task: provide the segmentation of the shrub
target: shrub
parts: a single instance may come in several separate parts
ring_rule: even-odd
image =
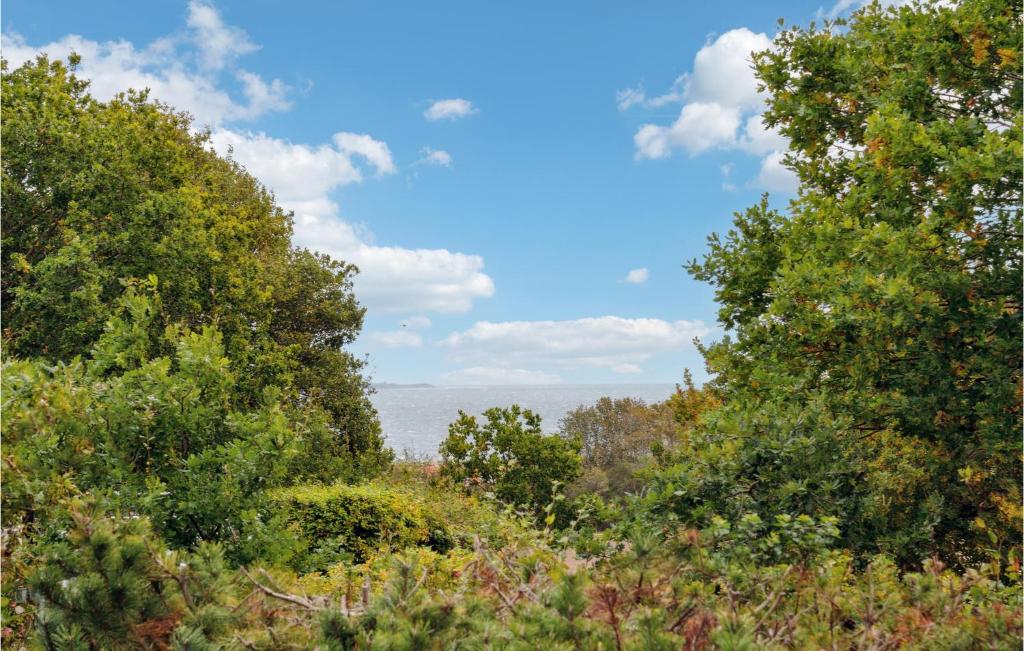
[[[449,426],[449,434],[440,447],[443,464],[441,470],[442,475],[467,488],[477,488],[494,493],[500,500],[512,505],[526,507],[539,516],[552,499],[555,482],[571,482],[578,476],[580,468],[579,443],[556,435],[543,435],[540,416],[514,405],[508,408],[490,408],[485,413],[486,423],[481,425],[475,417],[459,412],[459,418]]]
[[[412,494],[380,483],[353,486],[338,484],[328,486],[302,485],[271,491],[270,496],[281,511],[291,530],[300,538],[303,550],[290,561],[298,572],[323,572],[333,565],[343,562],[363,563],[382,548],[399,549],[415,546],[425,546],[440,552],[450,550],[456,544],[451,530]]]

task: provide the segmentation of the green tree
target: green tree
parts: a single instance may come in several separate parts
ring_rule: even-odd
[[[560,422],[560,434],[569,441],[581,441],[582,476],[566,491],[570,497],[582,493],[596,493],[603,496],[620,495],[628,491],[638,491],[642,486],[641,480],[635,476],[635,471],[651,458],[653,450],[671,447],[677,437],[677,429],[674,413],[667,403],[648,405],[641,400],[630,398],[615,399],[603,397],[593,405],[580,407],[569,412]]]
[[[330,430],[323,410],[298,410],[280,401],[279,392],[268,388],[259,407],[251,409],[235,399],[236,374],[231,370],[219,330],[210,326],[197,333],[170,325],[161,336],[162,346],[173,351],[166,356],[151,357],[150,332],[157,315],[156,300],[130,288],[122,300],[123,311],[111,319],[88,359],[52,365],[41,361],[9,361],[3,367],[4,446],[3,524],[24,536],[45,538],[61,530],[66,499],[82,492],[105,496],[113,508],[149,516],[159,534],[173,547],[194,547],[202,541],[223,542],[231,560],[269,559],[290,553],[286,538],[279,535],[265,490],[306,478],[329,481],[345,471],[345,457],[335,457],[333,467],[322,459],[322,443]]]
[[[568,483],[578,476],[580,469],[579,442],[555,435],[544,435],[540,417],[529,410],[514,405],[508,408],[492,408],[483,412],[487,423],[480,424],[475,417],[460,411],[458,419],[449,426],[449,434],[439,448],[442,459],[441,473],[460,485],[491,491],[505,503],[529,508],[539,515],[552,500],[555,482]]]
[[[280,386],[292,405],[319,408],[328,414],[334,440],[323,452],[323,456],[346,455],[361,472],[374,472],[390,462],[371,403],[361,361],[342,349],[358,335],[364,312],[352,294],[353,266],[291,247],[292,217],[275,204],[273,196],[237,164],[214,153],[206,132],[193,133],[190,117],[148,99],[146,92],[129,91],[106,103],[90,97],[87,83],[74,76],[75,56],[70,66],[40,58],[10,72],[3,63],[2,96],[2,253],[2,311],[5,355],[67,362],[90,351],[115,311],[126,280],[154,277],[158,279],[157,328],[177,323],[195,332],[216,325],[237,380],[232,387],[236,399],[256,409],[267,387]],[[151,356],[167,355],[166,342],[153,336]]]
[[[784,214],[770,208],[766,199],[739,216],[726,238],[711,237],[709,255],[689,267],[694,276],[715,285],[720,319],[732,334],[704,351],[726,403],[697,452],[665,477],[659,490],[677,514],[704,508],[781,510],[839,517],[845,545],[861,551],[888,550],[908,564],[934,554],[962,564],[1018,544],[1021,536],[1021,114],[1021,6],[1013,0],[971,0],[954,4],[922,2],[886,9],[872,4],[844,23],[781,31],[772,50],[754,55],[755,67],[768,95],[765,121],[790,139],[787,162],[800,178],[800,193]]]

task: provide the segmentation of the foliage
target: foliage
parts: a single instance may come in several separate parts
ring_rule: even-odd
[[[619,498],[628,493],[638,493],[646,486],[645,467],[650,464],[652,456],[660,460],[672,450],[690,439],[690,432],[699,424],[705,413],[715,409],[721,404],[712,387],[696,388],[690,373],[685,371],[683,386],[677,385],[676,390],[665,402],[648,405],[641,400],[630,398],[615,399],[604,397],[591,406],[581,406],[569,412],[560,422],[560,434],[569,441],[581,441],[582,475],[565,490],[568,497],[595,494],[607,498]]]
[[[702,418],[722,405],[722,400],[714,385],[708,384],[699,388],[695,385],[691,372],[687,368],[684,372],[684,382],[682,386],[677,384],[675,391],[665,403],[671,411],[680,431],[679,436],[684,439],[688,438],[688,433],[701,424]]]
[[[238,376],[231,391],[249,409],[258,409],[267,387],[281,387],[288,402],[325,412],[335,438],[325,456],[346,453],[366,472],[379,472],[391,459],[383,448],[377,417],[365,395],[370,386],[362,375],[363,363],[342,350],[360,331],[364,311],[351,293],[355,267],[291,246],[291,216],[277,207],[271,195],[237,164],[212,152],[207,133],[193,133],[190,117],[148,100],[146,93],[131,91],[103,104],[88,95],[88,84],[72,74],[78,57],[72,57],[70,68],[42,57],[4,74],[2,81],[2,239],[2,313],[5,355],[68,362],[91,351],[116,311],[125,280],[155,278],[154,328],[179,324],[196,333],[214,325],[221,332],[224,350]],[[165,341],[153,337],[151,359],[170,353]]]
[[[553,498],[556,482],[570,482],[578,475],[580,466],[579,443],[554,435],[545,435],[542,430],[540,417],[529,410],[515,405],[508,408],[491,408],[484,412],[486,423],[480,424],[475,417],[460,411],[458,419],[449,426],[449,434],[439,447],[442,460],[441,475],[465,487],[489,491],[508,504],[527,507],[539,516]]]
[[[160,347],[150,344],[156,299],[130,288],[121,300],[123,312],[111,319],[89,358],[50,366],[42,362],[9,361],[3,368],[4,441],[3,526],[43,534],[62,523],[61,501],[82,492],[107,495],[116,508],[148,514],[160,535],[174,547],[193,547],[201,541],[221,541],[234,562],[283,557],[290,553],[264,491],[306,477],[325,479],[348,474],[348,457],[339,455],[326,462],[321,442],[330,436],[325,416],[315,411],[295,412],[268,389],[261,406],[248,412],[233,390],[237,380],[224,353],[220,331],[210,326],[197,333],[171,326],[162,334]],[[154,347],[174,351],[170,356],[149,358]]]
[[[712,511],[833,515],[840,518],[842,545],[868,555],[883,549],[910,567],[933,554],[958,565],[1005,553],[1021,539],[1021,90],[1021,18],[1019,2],[976,0],[958,3],[918,3],[887,9],[871,4],[844,25],[782,30],[772,50],[755,55],[755,67],[769,97],[764,120],[790,138],[788,162],[800,177],[800,194],[783,216],[764,201],[736,217],[735,228],[723,239],[713,235],[707,258],[690,266],[692,274],[715,285],[721,320],[733,333],[704,352],[727,407],[662,480],[659,504],[696,523]]]
[[[769,95],[765,120],[789,137],[802,191],[785,216],[761,201],[690,270],[715,286],[730,336],[704,350],[715,383],[697,390],[690,379],[662,406],[609,400],[573,413],[562,435],[544,435],[538,416],[517,406],[485,411],[485,423],[461,412],[441,447],[442,466],[400,464],[383,480],[351,486],[341,482],[381,475],[389,466],[358,361],[343,351],[361,327],[362,312],[351,293],[352,267],[289,246],[290,220],[248,174],[209,150],[186,118],[133,93],[99,104],[62,65],[42,59],[3,76],[3,248],[3,643],[47,649],[757,649],[822,648],[1015,649],[1021,647],[1021,115],[1020,3],[974,1],[865,8],[846,25],[786,30],[754,63]],[[609,485],[644,489],[607,504],[595,493],[559,496],[561,484],[621,464],[629,467]]]
[[[219,559],[217,548],[208,546],[189,556],[167,552],[146,533],[145,520],[101,517],[80,513],[68,542],[49,548],[33,584],[43,599],[39,643],[44,648],[168,648],[487,649],[653,649],[916,648],[939,649],[984,648],[1012,649],[1021,646],[1020,605],[1016,586],[1000,583],[996,576],[1017,575],[983,568],[958,575],[931,561],[921,572],[902,575],[890,560],[878,556],[862,571],[854,571],[850,556],[825,550],[824,540],[835,533],[834,525],[808,520],[781,522],[767,529],[755,518],[744,518],[738,529],[720,523],[707,531],[637,529],[601,558],[587,563],[541,544],[496,549],[481,545],[452,559],[459,566],[435,562],[422,552],[392,557],[392,569],[355,589],[328,596],[306,596],[293,576],[259,570],[228,571]],[[789,544],[800,550],[801,562],[777,563],[772,557]],[[105,580],[120,588],[106,593]]]
[[[672,446],[677,433],[672,410],[664,403],[647,406],[643,401],[631,398],[614,399],[603,397],[591,406],[581,406],[567,414],[560,422],[560,434],[568,440],[581,442],[582,477],[570,488],[570,493],[595,493],[603,496],[620,495],[628,491],[637,491],[641,486],[633,473],[652,455],[652,450]]]
[[[170,550],[149,531],[147,520],[134,516],[104,516],[101,503],[77,501],[70,506],[72,520],[66,539],[42,546],[28,585],[38,605],[36,648],[60,651],[95,649],[220,649],[237,645],[246,648],[303,648],[311,636],[281,619],[279,604],[262,600],[263,593],[253,594],[246,574],[229,568],[218,545],[205,543],[189,554]]]
[[[443,521],[438,520],[409,492],[379,484],[351,486],[337,483],[329,486],[301,485],[272,491],[271,497],[287,522],[296,530],[305,547],[291,563],[299,572],[326,571],[329,566],[345,561],[363,562],[380,549],[404,549],[411,546],[424,545],[441,552],[448,551],[453,545],[452,534]]]

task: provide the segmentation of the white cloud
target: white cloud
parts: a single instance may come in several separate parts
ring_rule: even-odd
[[[444,249],[411,249],[375,246],[362,243],[359,247],[340,256],[359,265],[361,272],[355,282],[357,297],[372,309],[393,313],[414,310],[442,312],[464,312],[470,310],[474,300],[493,296],[495,289],[493,280],[483,272],[483,257],[454,252]]]
[[[728,192],[733,192],[737,189],[734,183],[730,180],[734,167],[733,163],[726,163],[720,166],[720,170],[723,180],[722,185],[722,189]]]
[[[616,102],[620,111],[625,111],[636,105],[643,105],[646,100],[645,90],[641,87],[620,90],[616,94]]]
[[[799,183],[797,175],[783,164],[784,153],[777,151],[769,154],[763,159],[759,174],[755,182],[758,187],[766,190],[791,194],[796,193]]]
[[[740,123],[740,113],[738,109],[713,103],[694,102],[684,105],[679,117],[669,128],[646,123],[634,136],[638,158],[663,158],[669,156],[674,148],[682,148],[694,155],[715,147],[730,146],[734,144],[736,131]]]
[[[641,284],[647,281],[649,276],[649,270],[646,268],[638,268],[629,271],[624,279],[624,282],[632,284]]]
[[[431,105],[424,113],[424,117],[428,120],[432,121],[445,120],[453,120],[468,116],[477,112],[477,110],[470,101],[460,98],[454,98],[434,101]]]
[[[746,122],[744,132],[737,143],[740,148],[754,155],[761,156],[773,151],[785,150],[788,146],[788,140],[775,128],[769,128],[764,124],[761,114],[757,114],[748,118]]]
[[[406,330],[397,330],[399,331],[377,332],[372,332],[368,334],[369,340],[373,343],[386,348],[415,347],[420,347],[423,343],[423,338],[420,334]]]
[[[204,67],[212,69],[220,69],[231,63],[240,56],[257,50],[258,46],[250,41],[245,31],[236,27],[225,25],[216,9],[207,3],[194,0],[189,3],[187,24],[193,31],[194,42],[200,53],[201,62]]]
[[[451,167],[453,161],[452,157],[447,151],[441,150],[436,150],[429,147],[423,147],[421,151],[422,158],[419,161],[425,164],[435,165],[445,167]]]
[[[339,150],[347,154],[356,154],[362,156],[375,167],[378,175],[392,173],[396,170],[395,166],[392,160],[390,151],[386,143],[375,140],[368,135],[343,132],[334,134],[333,139]]]
[[[233,158],[244,165],[249,172],[274,191],[279,202],[287,208],[295,210],[297,218],[310,214],[317,217],[332,216],[338,209],[325,195],[338,187],[363,181],[363,173],[352,160],[353,150],[342,148],[338,143],[351,134],[335,134],[335,146],[324,144],[316,146],[296,144],[261,133],[246,133],[221,129],[212,132],[211,139],[215,149],[223,155],[230,153]]]
[[[449,350],[449,358],[456,362],[477,364],[488,367],[503,366],[549,369],[604,368],[619,372],[632,372],[633,368],[656,355],[685,350],[692,346],[692,340],[710,332],[701,321],[669,321],[642,318],[630,319],[613,316],[604,316],[562,321],[478,322],[465,331],[452,333],[441,344]]]
[[[73,34],[43,45],[30,45],[17,32],[0,35],[0,48],[12,69],[42,53],[53,59],[65,59],[73,52],[83,57],[77,75],[90,81],[90,94],[105,101],[130,88],[141,90],[148,88],[152,97],[180,110],[188,110],[195,118],[198,126],[219,126],[227,122],[252,120],[272,112],[290,108],[287,85],[277,79],[268,81],[256,74],[236,67],[236,59],[256,49],[244,31],[224,24],[216,10],[209,4],[194,2],[189,5],[188,28],[183,36],[162,37],[141,48],[125,40],[98,42]],[[221,84],[230,78],[240,84],[241,98],[232,96]]]
[[[249,103],[243,113],[256,117],[274,111],[283,111],[291,108],[291,103],[287,98],[288,88],[284,83],[277,79],[272,80],[269,84],[256,74],[241,69],[237,74],[237,78],[243,85],[243,92]]]
[[[690,76],[683,74],[676,79],[669,90],[665,94],[653,97],[647,97],[643,84],[635,88],[630,88],[616,92],[616,98],[617,104],[620,111],[625,111],[637,105],[647,108],[659,108],[672,104],[681,104],[687,99],[687,87]]]
[[[402,322],[401,326],[413,329],[424,329],[429,328],[432,324],[431,320],[425,316],[413,316]]]
[[[729,31],[706,43],[695,55],[691,71],[678,77],[666,94],[648,99],[642,86],[617,93],[618,109],[627,110],[633,106],[655,107],[675,103],[683,104],[678,117],[669,125],[644,124],[635,132],[634,141],[637,159],[658,159],[670,157],[675,150],[682,150],[693,156],[713,149],[736,150],[762,158],[762,175],[753,182],[761,187],[782,192],[792,192],[795,187],[778,169],[782,157],[775,154],[788,148],[788,140],[776,129],[768,129],[762,121],[763,99],[752,66],[752,52],[770,50],[773,41],[765,34],[753,32],[745,27]],[[729,174],[723,173],[726,178],[722,188],[732,192],[737,186],[728,179]]]
[[[622,374],[639,374],[643,372],[642,368],[635,364],[625,363],[617,364],[611,367],[614,372]]]
[[[471,309],[473,301],[494,295],[494,282],[483,271],[484,263],[482,257],[439,249],[411,249],[394,246],[377,246],[340,217],[339,206],[328,196],[333,189],[364,180],[364,171],[353,161],[353,156],[364,158],[379,176],[395,171],[387,145],[368,136],[345,133],[335,134],[332,145],[313,146],[294,143],[260,134],[219,130],[212,133],[213,144],[223,155],[232,150],[232,156],[271,189],[282,207],[295,211],[295,243],[357,265],[361,270],[355,280],[356,295],[370,310],[391,313],[408,313],[413,311],[462,312]]]
[[[442,374],[441,379],[448,383],[471,385],[543,385],[560,384],[564,381],[559,375],[540,371],[497,366],[495,367],[469,367]]]
[[[738,28],[726,32],[700,49],[695,57],[692,75],[686,78],[686,98],[690,101],[711,102],[740,109],[758,109],[764,100],[757,89],[757,82],[752,66],[752,52],[766,50],[771,47],[771,40],[765,33],[755,33],[746,28]]]

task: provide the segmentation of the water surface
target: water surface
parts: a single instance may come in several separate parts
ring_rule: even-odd
[[[456,419],[459,410],[478,416],[486,409],[494,406],[505,407],[515,404],[531,409],[542,417],[542,426],[546,432],[557,432],[559,421],[568,412],[582,405],[590,405],[603,396],[618,398],[629,397],[638,398],[650,403],[664,400],[670,396],[675,387],[671,384],[623,384],[605,385],[590,384],[586,385],[518,386],[469,386],[463,387],[443,386],[423,388],[380,388],[370,397],[379,414],[387,444],[400,455],[407,451],[417,456],[436,456],[438,446],[447,434],[448,425]]]

